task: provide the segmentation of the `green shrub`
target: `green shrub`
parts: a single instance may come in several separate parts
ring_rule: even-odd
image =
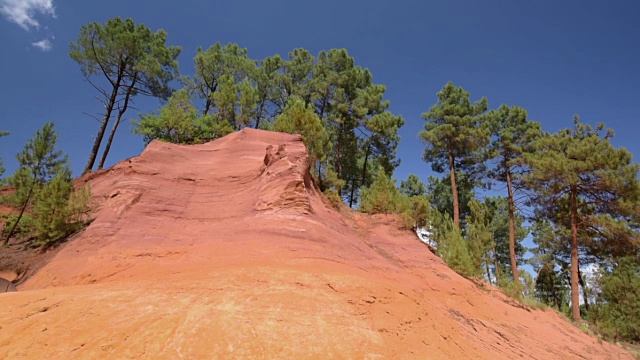
[[[443,223],[439,225],[438,234],[437,251],[439,256],[446,262],[449,267],[458,273],[466,277],[474,277],[479,273],[480,269],[474,268],[473,262],[467,242],[463,237],[459,230],[455,226],[452,219],[445,217]]]
[[[209,115],[201,116],[199,111],[193,104],[190,95],[183,89],[176,92],[169,98],[169,102],[163,106],[158,114],[154,113],[142,115],[139,121],[134,120],[132,132],[137,135],[142,135],[146,145],[155,139],[157,139],[168,142],[182,144],[194,144],[206,142],[226,135],[234,131],[228,120],[216,115]]]
[[[84,222],[83,216],[87,213],[90,194],[88,187],[83,187],[76,192],[73,187],[73,183],[69,174],[65,172],[60,172],[38,192],[33,207],[30,212],[33,222],[33,228],[38,244],[45,244],[56,241],[69,235],[83,227]]]
[[[389,178],[383,168],[380,167],[374,181],[370,187],[362,189],[362,198],[359,211],[372,214],[388,214],[399,213],[403,211],[405,207],[405,200],[396,187],[393,179]]]
[[[401,215],[406,229],[416,230],[427,226],[428,224],[431,211],[431,206],[426,196],[422,195],[418,195],[410,197],[403,195],[401,195],[402,208],[404,209]]]

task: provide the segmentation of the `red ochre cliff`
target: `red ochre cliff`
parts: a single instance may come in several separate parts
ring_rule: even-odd
[[[0,358],[13,359],[206,359],[633,359],[631,355],[613,344],[600,343],[552,311],[532,310],[511,300],[488,286],[481,286],[454,273],[410,232],[399,230],[392,217],[362,215],[347,209],[336,211],[314,185],[308,173],[308,157],[300,136],[247,129],[206,144],[185,146],[153,141],[140,155],[91,176],[91,187],[96,205],[95,219],[85,231],[67,242],[49,262],[12,293],[0,294]]]

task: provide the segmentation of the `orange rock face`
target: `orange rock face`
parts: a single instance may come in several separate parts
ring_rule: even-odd
[[[0,294],[0,359],[88,359],[92,358],[199,359],[518,359],[633,359],[629,353],[585,334],[552,311],[531,310],[512,302],[499,292],[486,290],[452,271],[411,233],[399,230],[390,217],[371,217],[344,210],[340,214],[327,204],[309,177],[307,153],[299,136],[246,129],[210,143],[189,147],[153,141],[140,156],[122,162],[104,172],[94,175],[90,185],[98,206],[93,223],[79,236],[68,242],[58,254],[14,293]]]

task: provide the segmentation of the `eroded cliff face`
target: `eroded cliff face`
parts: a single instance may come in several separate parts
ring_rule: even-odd
[[[587,336],[552,311],[533,311],[509,300],[500,293],[456,275],[411,233],[399,230],[392,217],[360,215],[345,208],[339,213],[327,204],[308,176],[308,156],[299,136],[246,129],[205,145],[185,146],[153,142],[139,155],[91,177],[92,190],[98,206],[93,223],[79,236],[64,245],[55,257],[14,293],[0,294],[0,358],[168,358],[234,358],[475,359],[568,359],[572,358],[633,359],[627,352]]]

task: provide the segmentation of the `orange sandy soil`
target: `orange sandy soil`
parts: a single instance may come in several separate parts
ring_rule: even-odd
[[[97,208],[94,222],[80,235],[67,242],[46,265],[18,287],[20,292],[0,294],[0,358],[15,359],[182,359],[519,359],[634,359],[628,352],[583,333],[553,311],[532,310],[512,301],[490,287],[472,282],[454,273],[410,232],[399,230],[392,217],[360,215],[348,209],[334,210],[312,183],[307,172],[308,157],[299,136],[246,129],[205,145],[185,146],[152,142],[139,157],[126,160],[109,169],[89,177]],[[273,145],[268,166],[264,164],[266,146]]]

